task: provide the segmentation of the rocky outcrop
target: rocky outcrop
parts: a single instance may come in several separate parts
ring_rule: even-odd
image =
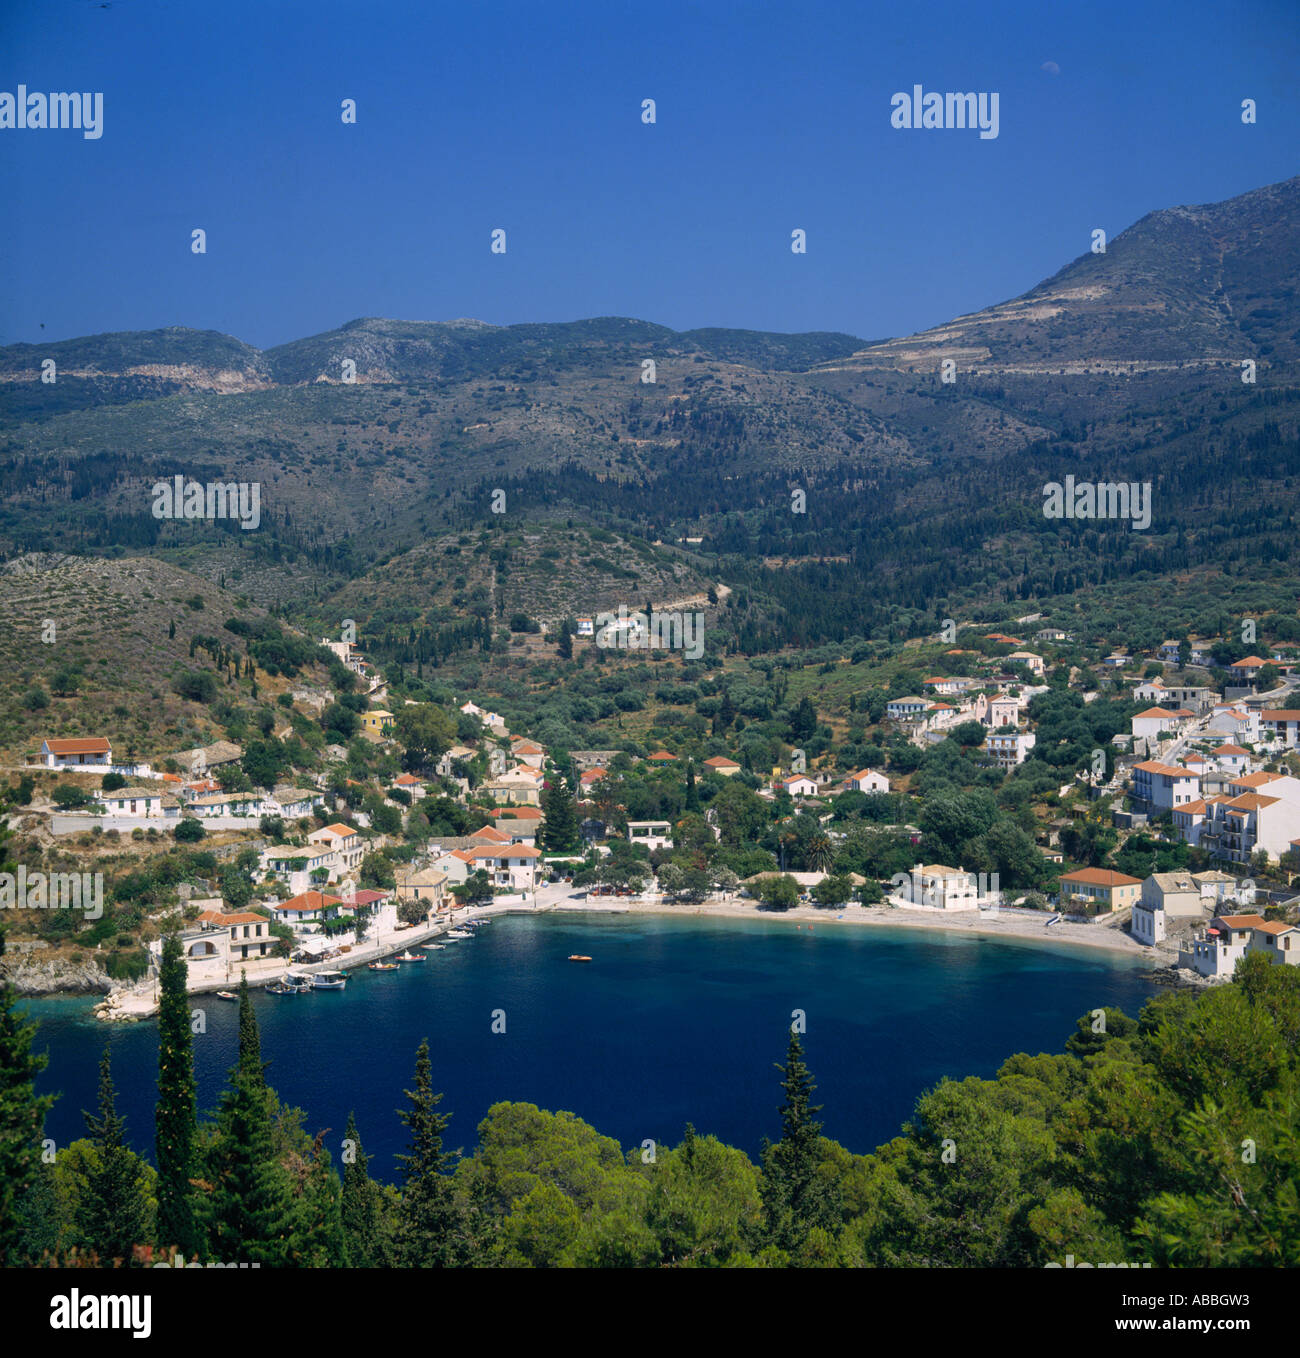
[[[94,959],[87,957],[80,961],[64,956],[47,957],[30,953],[11,953],[0,960],[0,976],[21,995],[34,996],[61,993],[84,994],[110,992],[115,984]]]

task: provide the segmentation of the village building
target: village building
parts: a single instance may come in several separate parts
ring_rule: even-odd
[[[353,873],[359,869],[364,853],[364,845],[359,834],[353,827],[337,822],[307,834],[308,844],[324,846],[334,852],[336,868],[343,874]]]
[[[1063,911],[1074,905],[1083,904],[1094,906],[1096,913],[1107,913],[1133,905],[1139,898],[1143,881],[1111,869],[1088,867],[1061,875],[1059,879],[1061,907]]]
[[[85,737],[87,738],[47,739],[42,741],[36,761],[48,768],[60,770],[79,769],[97,769],[106,771],[112,767],[112,751],[109,739],[102,737]]]

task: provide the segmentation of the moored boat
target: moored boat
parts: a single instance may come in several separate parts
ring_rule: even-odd
[[[346,973],[339,971],[323,971],[315,974],[312,979],[313,989],[326,990],[344,990],[347,979]]]
[[[298,993],[298,987],[288,985],[282,982],[276,982],[265,987],[265,993],[272,995],[290,995]]]
[[[421,953],[417,954],[408,950],[396,958],[397,962],[404,963],[417,963],[427,960],[426,954]]]
[[[448,931],[445,937],[452,939],[464,939],[473,937],[473,932],[462,928],[456,928]]]
[[[239,997],[236,992],[222,990],[216,992],[216,997],[223,1000],[237,1002]]]
[[[395,962],[387,962],[377,961],[368,964],[368,969],[375,971],[395,971],[400,969]]]

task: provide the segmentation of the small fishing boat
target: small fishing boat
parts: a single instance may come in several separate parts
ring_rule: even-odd
[[[1054,915],[1046,921],[1044,926],[1045,928],[1060,923],[1062,919],[1062,917],[1059,913]]]
[[[426,954],[420,953],[413,953],[409,949],[397,957],[396,961],[400,963],[417,963],[427,960]]]
[[[590,962],[593,960],[591,956],[585,955],[575,954],[569,956],[568,960],[572,962]]]
[[[429,942],[421,945],[420,946],[427,950],[442,950],[446,947],[444,944],[435,942]]]
[[[472,931],[461,928],[449,930],[445,936],[450,939],[464,939],[473,937]]]
[[[384,972],[391,971],[395,971],[400,969],[396,962],[387,962],[378,961],[368,964],[368,969],[375,971],[380,971]]]
[[[237,1002],[239,997],[237,993],[223,990],[216,992],[217,998],[227,1001],[233,1001]]]
[[[265,987],[265,993],[272,995],[290,995],[298,993],[298,987],[289,985],[282,982],[276,982]]]
[[[347,979],[346,973],[339,971],[322,971],[312,976],[313,989],[324,990],[344,990]]]

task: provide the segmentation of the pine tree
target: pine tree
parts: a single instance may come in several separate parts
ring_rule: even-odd
[[[133,1246],[147,1243],[148,1215],[145,1168],[139,1156],[125,1144],[125,1121],[116,1111],[110,1052],[106,1045],[99,1067],[98,1114],[82,1113],[96,1152],[97,1164],[88,1173],[78,1207],[76,1223],[84,1246],[98,1255],[102,1264],[118,1261],[130,1262]]]
[[[463,1261],[463,1223],[452,1194],[452,1182],[444,1172],[450,1157],[442,1148],[442,1134],[451,1119],[435,1110],[443,1095],[433,1092],[428,1041],[424,1039],[417,1050],[415,1090],[405,1092],[412,1106],[398,1114],[411,1136],[407,1154],[397,1156],[403,1181],[395,1235],[395,1261],[398,1266],[419,1268],[452,1266]]]
[[[11,1267],[27,1261],[22,1257],[26,1232],[18,1209],[37,1188],[43,1168],[40,1162],[40,1144],[45,1114],[55,1101],[52,1096],[35,1096],[34,1079],[45,1067],[48,1057],[30,1052],[36,1026],[23,1022],[23,1016],[15,1011],[16,994],[7,982],[0,982],[0,1266]],[[4,865],[6,829],[0,824],[0,865]],[[4,954],[4,931],[0,927],[0,957]]]
[[[568,627],[567,620],[561,624],[558,643],[558,654],[560,658],[567,661],[572,659],[573,653],[572,635]]]
[[[368,1174],[369,1158],[364,1151],[356,1124],[354,1112],[350,1112],[345,1133],[345,1154],[342,1178],[342,1224],[348,1265],[355,1267],[378,1267],[384,1264],[382,1233],[382,1190]]]
[[[543,804],[544,819],[541,834],[542,847],[551,852],[569,852],[579,847],[580,835],[575,803],[565,782],[558,777],[544,795]]]
[[[173,1247],[188,1258],[196,1252],[198,1241],[193,1212],[191,1180],[196,1130],[196,1085],[194,1077],[186,965],[179,937],[173,934],[163,941],[160,969],[158,1101],[155,1116],[157,1180],[157,1243],[166,1248]]]
[[[698,811],[700,806],[700,799],[696,784],[693,760],[688,759],[686,767],[685,780],[685,804],[684,809],[688,812]]]
[[[797,1251],[814,1228],[835,1231],[841,1220],[840,1192],[835,1180],[819,1173],[821,1159],[821,1125],[815,1116],[822,1108],[810,1102],[815,1086],[806,1065],[798,1033],[791,1029],[786,1065],[776,1067],[783,1072],[782,1139],[774,1144],[765,1138],[762,1151],[763,1173],[761,1189],[768,1242],[791,1254]]]

